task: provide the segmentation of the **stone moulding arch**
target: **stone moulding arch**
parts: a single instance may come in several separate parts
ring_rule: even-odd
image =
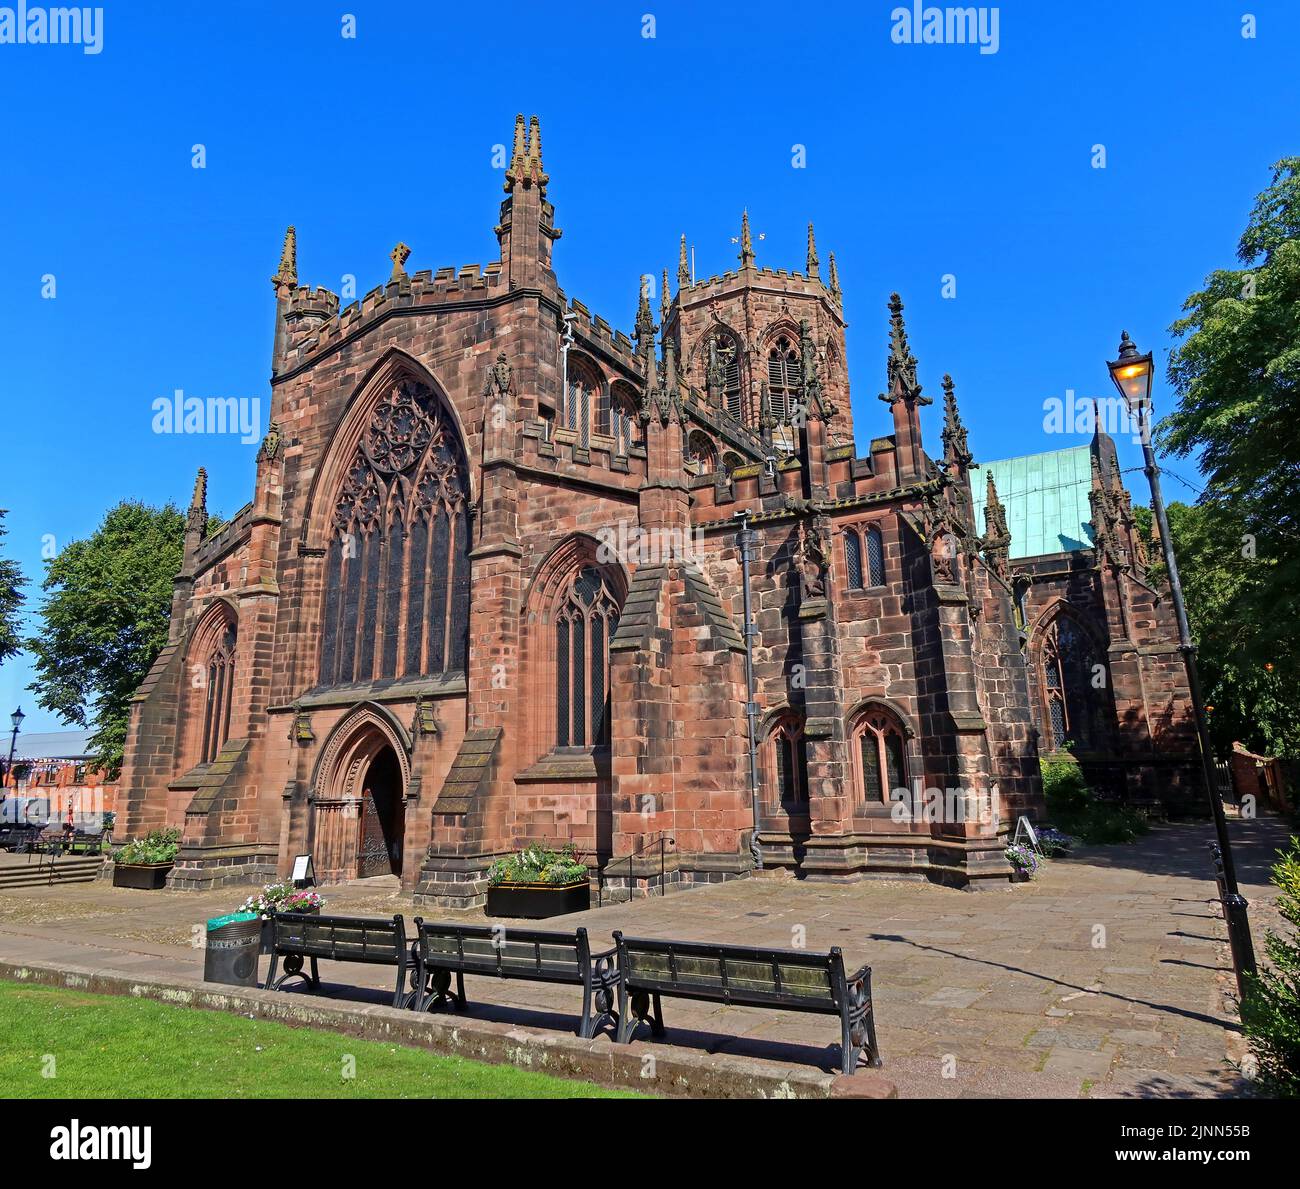
[[[548,613],[564,583],[583,565],[593,565],[605,573],[621,606],[626,602],[628,583],[625,567],[617,560],[612,558],[606,562],[599,561],[601,543],[588,533],[573,533],[557,544],[538,565],[528,585],[527,595],[523,603],[525,617],[529,619]]]
[[[1100,654],[1107,653],[1107,645],[1098,631],[1085,615],[1066,598],[1058,595],[1051,598],[1035,618],[1027,633],[1027,643],[1031,648],[1036,646],[1045,631],[1060,617],[1069,617],[1094,645]]]
[[[197,617],[188,637],[185,648],[186,661],[190,661],[208,645],[215,642],[218,634],[226,626],[238,626],[238,610],[233,600],[225,596],[218,596],[208,602]]]
[[[890,712],[896,719],[905,739],[909,741],[915,737],[915,733],[906,710],[895,700],[879,695],[872,695],[863,698],[853,705],[845,717],[846,732],[851,733],[853,725],[864,712],[871,707],[879,707]]]
[[[411,781],[411,739],[403,727],[385,708],[368,701],[353,708],[333,729],[318,758],[311,782],[312,801],[360,797],[359,782],[369,761],[386,745],[391,746],[398,760],[405,797]]]
[[[401,380],[408,379],[431,389],[458,437],[457,450],[464,463],[468,505],[471,509],[477,505],[477,476],[469,461],[468,437],[458,411],[444,388],[424,364],[404,350],[392,346],[371,368],[350,397],[332,433],[330,442],[311,482],[306,501],[300,537],[300,548],[324,550],[328,543],[333,494],[339,490],[359,444],[368,427],[375,408],[386,391]]]

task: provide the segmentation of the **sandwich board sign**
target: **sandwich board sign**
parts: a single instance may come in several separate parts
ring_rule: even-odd
[[[295,856],[292,872],[292,880],[294,887],[299,888],[312,887],[316,886],[312,856],[308,854]]]
[[[1040,844],[1038,836],[1032,824],[1026,816],[1021,815],[1018,819],[1014,835],[1012,841],[1013,845],[1026,841],[1035,852],[1040,852]]]

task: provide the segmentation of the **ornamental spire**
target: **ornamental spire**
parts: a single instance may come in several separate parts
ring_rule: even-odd
[[[634,334],[637,346],[638,353],[647,359],[648,382],[653,382],[652,372],[654,356],[654,335],[657,328],[654,324],[648,294],[649,287],[645,278],[641,278],[639,302]]]
[[[298,279],[296,260],[296,231],[294,226],[290,224],[285,234],[278,271],[271,279],[273,284],[277,287],[284,285],[291,287],[297,287]]]
[[[828,290],[833,300],[839,303],[842,298],[835,255],[832,251],[829,255],[829,275]]]
[[[994,572],[1006,582],[1009,578],[1009,550],[1011,538],[1007,523],[1005,510],[998,496],[992,470],[987,471],[985,513],[985,533],[979,542],[987,563]]]
[[[505,175],[504,188],[507,192],[513,192],[517,183],[527,189],[535,185],[543,197],[549,178],[543,167],[539,118],[535,114],[526,126],[524,114],[516,115],[511,160]]]
[[[187,517],[187,530],[197,532],[202,540],[206,528],[207,520],[206,498],[207,490],[207,473],[205,467],[200,467],[197,472],[190,505]]]
[[[890,316],[890,350],[887,366],[888,392],[881,397],[891,405],[900,399],[915,400],[918,404],[927,405],[932,403],[929,398],[922,396],[917,376],[917,362],[910,349],[903,317],[903,303],[898,293],[892,293],[889,304]]]
[[[688,286],[692,283],[688,260],[686,236],[682,234],[680,238],[679,253],[679,259],[677,275],[679,290]]]
[[[809,221],[807,228],[807,241],[806,274],[809,278],[820,279],[819,261],[816,250],[814,228],[813,222]]]
[[[942,382],[944,397],[945,421],[941,437],[944,444],[944,452],[945,460],[963,469],[969,468],[973,458],[968,448],[967,431],[962,422],[956,400],[953,381],[950,375],[945,374]]]
[[[753,268],[755,263],[755,255],[753,249],[750,227],[746,208],[743,212],[742,219],[741,242],[741,250],[739,256],[742,269]]]

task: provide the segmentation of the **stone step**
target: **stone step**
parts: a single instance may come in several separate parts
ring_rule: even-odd
[[[97,879],[102,868],[103,860],[97,857],[57,859],[52,870],[48,861],[38,866],[34,858],[30,863],[8,864],[0,868],[0,891],[16,888],[49,886],[69,883],[92,882]]]

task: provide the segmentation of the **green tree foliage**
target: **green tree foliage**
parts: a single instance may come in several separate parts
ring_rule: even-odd
[[[1245,555],[1243,524],[1230,504],[1209,500],[1191,506],[1176,501],[1166,507],[1193,635],[1198,647],[1198,660],[1208,711],[1209,728],[1219,755],[1227,754],[1236,740],[1258,753],[1295,756],[1300,733],[1300,699],[1284,684],[1278,664],[1259,658],[1272,655],[1272,624],[1255,609],[1266,596],[1263,588],[1273,571]],[[1143,535],[1149,534],[1151,510],[1137,507],[1134,516]],[[1164,564],[1152,557],[1151,577],[1159,584],[1164,581]]]
[[[1207,671],[1214,674],[1213,700],[1226,725],[1238,714],[1237,736],[1250,745],[1288,755],[1300,753],[1296,727],[1300,667],[1300,156],[1275,164],[1272,184],[1259,196],[1237,250],[1241,268],[1216,270],[1184,305],[1184,315],[1170,329],[1181,342],[1171,356],[1167,375],[1180,403],[1158,426],[1160,447],[1177,456],[1198,455],[1209,482],[1197,507],[1171,514],[1171,527]],[[1249,729],[1263,715],[1258,732]]]
[[[0,556],[0,663],[19,652],[21,645],[19,612],[24,599],[21,588],[24,580],[18,562]],[[0,545],[8,532],[3,521],[8,511],[0,508]]]
[[[115,774],[120,768],[128,721],[129,700],[167,640],[173,583],[182,563],[185,516],[172,505],[160,509],[127,501],[112,508],[91,537],[69,544],[46,564],[39,632],[25,643],[34,656],[37,679],[31,686],[41,706],[77,726],[95,725],[91,743],[97,763]]]
[[[1242,1008],[1243,1023],[1257,1062],[1260,1081],[1266,1090],[1279,1096],[1300,1098],[1300,840],[1292,837],[1289,851],[1280,853],[1280,861],[1274,866],[1272,881],[1280,890],[1277,905],[1279,912],[1290,927],[1290,936],[1281,936],[1270,930],[1266,933],[1265,946],[1268,963],[1250,982]]]

